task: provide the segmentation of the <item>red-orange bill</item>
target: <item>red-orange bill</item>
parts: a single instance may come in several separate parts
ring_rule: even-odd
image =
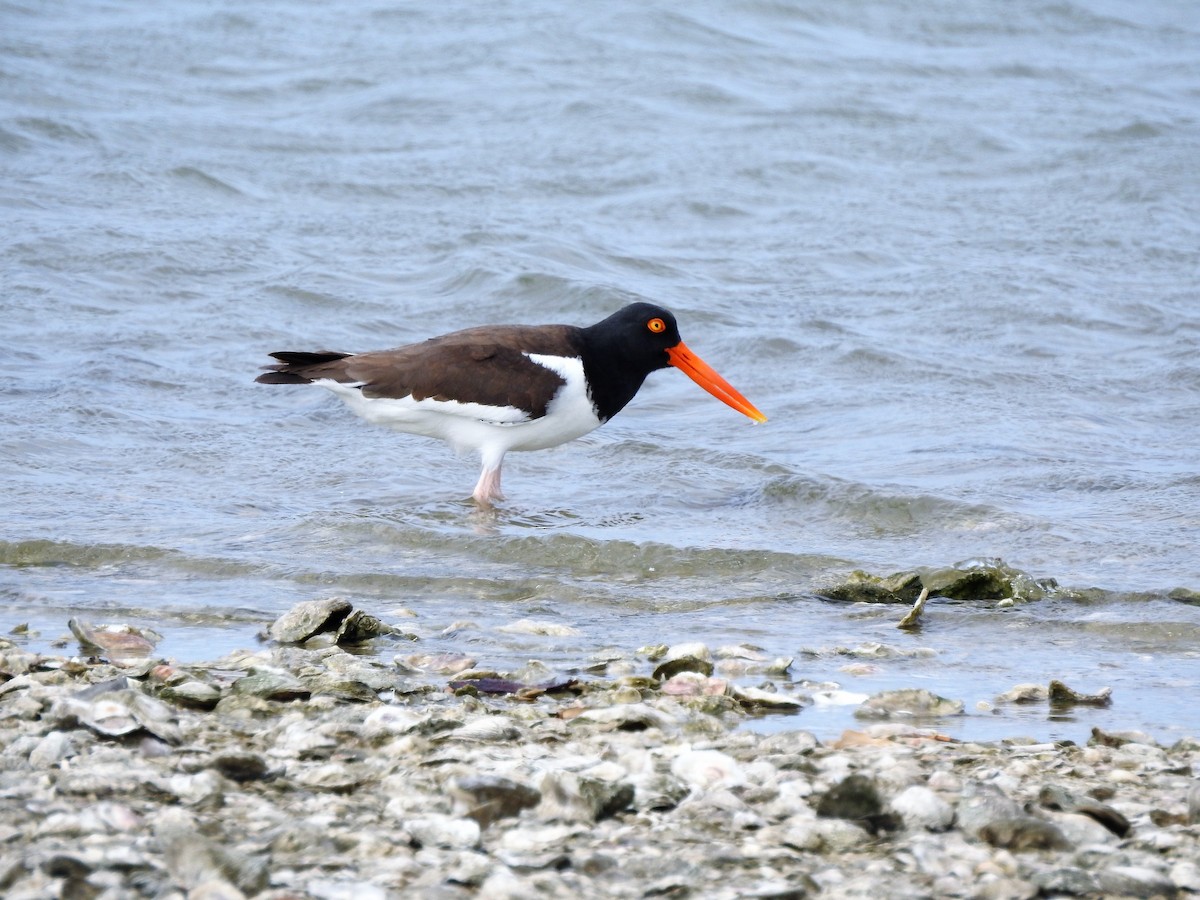
[[[688,349],[684,343],[680,343],[666,350],[671,365],[681,370],[706,391],[732,408],[760,423],[767,421],[767,417],[752,405],[747,399],[706,363]]]

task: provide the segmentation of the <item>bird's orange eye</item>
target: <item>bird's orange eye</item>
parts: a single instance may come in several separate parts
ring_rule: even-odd
[[[664,331],[666,327],[664,321],[660,318],[655,317],[647,322],[647,328],[653,333],[660,333]]]

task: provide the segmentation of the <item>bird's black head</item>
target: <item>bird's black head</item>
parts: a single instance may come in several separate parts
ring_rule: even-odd
[[[669,311],[650,303],[638,302],[626,306],[592,326],[581,329],[583,361],[593,401],[601,418],[607,421],[631,400],[650,372],[671,366],[667,350],[681,343],[675,318]]]
[[[721,376],[682,343],[673,314],[662,308],[648,303],[640,302],[629,305],[593,326],[578,330],[580,352],[592,401],[602,422],[612,417],[630,401],[650,372],[671,366],[680,370],[711,395],[757,422],[766,422],[766,417]]]
[[[636,302],[622,308],[605,319],[586,329],[590,340],[598,346],[603,345],[610,356],[643,371],[643,375],[670,365],[666,350],[680,343],[681,339],[675,318],[668,310],[650,303]]]

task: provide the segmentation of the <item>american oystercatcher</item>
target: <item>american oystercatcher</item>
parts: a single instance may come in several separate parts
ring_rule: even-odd
[[[662,307],[640,302],[631,304],[588,328],[565,325],[521,326],[483,326],[459,331],[395,349],[355,354],[332,352],[277,352],[269,355],[279,361],[255,380],[267,384],[318,384],[339,396],[363,419],[401,431],[444,440],[457,450],[479,451],[483,470],[472,495],[481,506],[501,498],[501,465],[507,451],[550,448],[587,434],[616,415],[635,395],[650,372],[670,366],[678,368],[716,398],[759,423],[767,418],[682,343],[674,316]]]

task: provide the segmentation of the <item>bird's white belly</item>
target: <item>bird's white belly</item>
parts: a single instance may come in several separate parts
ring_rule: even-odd
[[[340,396],[354,412],[367,421],[400,431],[444,440],[457,450],[478,450],[485,458],[496,458],[511,450],[534,450],[553,447],[587,434],[601,424],[588,395],[581,361],[576,358],[528,354],[531,360],[556,372],[566,381],[547,406],[546,415],[533,419],[522,409],[448,400],[401,398],[373,398],[364,396],[359,387],[326,379],[314,382]]]

